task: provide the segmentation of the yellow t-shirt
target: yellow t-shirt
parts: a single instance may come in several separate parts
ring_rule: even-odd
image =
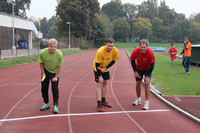
[[[100,68],[104,68],[109,64],[110,64],[111,61],[115,61],[119,60],[119,58],[118,49],[116,47],[112,47],[114,48],[109,52],[106,50],[106,46],[101,46],[103,47],[99,48],[96,54],[93,64],[93,68],[96,72],[97,71],[96,68],[96,63],[100,63]],[[109,70],[108,68],[105,72],[109,71]]]

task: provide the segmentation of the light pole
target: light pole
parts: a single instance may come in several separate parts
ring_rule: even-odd
[[[70,42],[70,22],[65,23],[68,24],[69,24],[69,51],[71,49]]]
[[[13,25],[13,44],[11,54],[15,54],[16,52],[15,42],[14,33],[14,8],[15,0],[7,0],[7,2],[12,4],[12,8],[13,20],[12,27]],[[17,42],[16,41],[16,43],[17,43]]]

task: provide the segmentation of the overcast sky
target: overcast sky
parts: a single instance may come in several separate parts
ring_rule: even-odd
[[[27,11],[27,16],[29,17],[33,16],[37,20],[39,17],[42,18],[46,17],[48,19],[52,17],[56,12],[55,13],[55,8],[57,5],[57,1],[55,0],[31,0],[31,4],[30,9],[31,10]],[[168,5],[170,9],[172,9],[174,8],[177,13],[181,13],[185,14],[188,19],[189,17],[189,15],[193,13],[200,13],[200,0],[165,0],[167,7]],[[121,0],[122,4],[127,3],[131,3],[136,5],[141,4],[144,0]],[[112,0],[98,0],[100,4],[100,8],[101,7],[105,4],[111,1]],[[158,0],[158,5],[160,5],[160,0]],[[146,1],[148,0],[145,0]]]

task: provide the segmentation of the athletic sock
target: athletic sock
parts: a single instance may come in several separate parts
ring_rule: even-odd
[[[101,101],[97,101],[97,105],[100,106],[101,106]]]
[[[102,104],[105,100],[105,97],[102,97]]]
[[[149,105],[149,101],[145,100],[145,104]]]
[[[137,100],[140,101],[141,101],[141,97],[138,97]]]

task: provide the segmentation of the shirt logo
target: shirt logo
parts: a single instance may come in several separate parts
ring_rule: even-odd
[[[143,61],[141,60],[147,61],[147,59],[145,58],[137,58],[137,60]]]

